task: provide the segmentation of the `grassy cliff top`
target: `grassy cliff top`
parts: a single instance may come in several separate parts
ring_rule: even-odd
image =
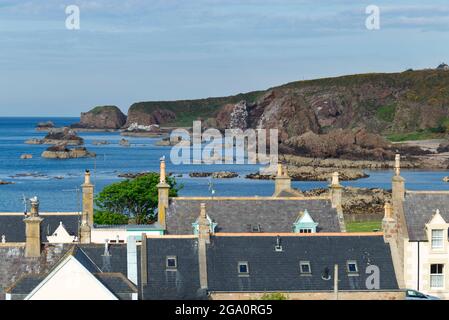
[[[95,107],[88,112],[91,113],[95,115],[99,114],[103,112],[118,112],[122,113],[122,111],[116,106],[110,105],[106,105],[108,106],[99,106]]]

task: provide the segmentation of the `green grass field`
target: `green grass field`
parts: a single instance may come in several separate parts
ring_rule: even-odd
[[[381,229],[381,221],[368,221],[366,222],[347,222],[346,224],[347,232],[372,232],[375,230],[380,231]]]

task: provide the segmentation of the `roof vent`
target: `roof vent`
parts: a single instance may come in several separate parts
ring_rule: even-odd
[[[261,224],[257,224],[253,225],[249,224],[247,226],[249,232],[260,233],[262,229],[260,225]]]
[[[281,239],[279,235],[278,235],[276,239],[276,243],[275,250],[277,252],[282,252],[283,250],[281,243]]]
[[[110,256],[109,249],[109,239],[106,239],[105,242],[104,252],[104,256]]]
[[[326,281],[331,279],[331,276],[330,271],[328,267],[325,267],[322,274],[322,279],[325,280],[326,280]]]

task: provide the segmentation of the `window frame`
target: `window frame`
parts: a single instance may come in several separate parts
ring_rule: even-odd
[[[249,276],[250,271],[249,268],[249,263],[246,261],[239,261],[237,265],[237,269],[239,277],[240,276]],[[246,268],[246,272],[242,272],[241,270],[241,266],[245,266]]]
[[[301,275],[311,275],[312,273],[310,261],[306,261],[304,260],[299,262],[300,272]],[[308,268],[308,272],[303,271],[303,266],[307,266]]]
[[[357,275],[359,271],[357,263],[357,261],[353,260],[348,260],[346,263],[346,269],[348,274],[351,275]],[[355,267],[355,271],[351,271],[350,269],[350,265],[354,265]]]
[[[431,229],[431,249],[434,250],[439,250],[444,249],[444,229]],[[434,232],[440,232],[441,234],[439,235],[437,239],[435,239],[437,237],[434,237]],[[435,244],[436,240],[441,244],[439,246],[435,246]]]
[[[173,270],[177,270],[178,267],[177,256],[166,256],[166,270],[172,271]],[[170,260],[173,260],[175,264],[175,266],[170,266],[169,263]]]
[[[429,282],[430,289],[437,289],[437,290],[446,288],[445,287],[445,277],[444,270],[445,264],[443,263],[434,263],[430,264],[429,277],[430,275],[430,284]],[[441,286],[433,286],[432,283],[434,282],[431,280],[435,278],[438,277],[442,278],[441,282]],[[438,272],[438,266],[441,266],[441,273],[436,273],[432,273],[432,266],[437,266],[437,270],[436,271]]]

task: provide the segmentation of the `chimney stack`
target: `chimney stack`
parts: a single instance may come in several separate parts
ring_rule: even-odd
[[[291,186],[291,178],[289,177],[287,168],[280,163],[278,163],[277,175],[275,178],[275,191],[274,196],[278,196],[282,191],[289,191],[292,189]]]
[[[392,204],[387,202],[384,207],[385,212],[384,217],[382,221],[382,228],[384,239],[385,242],[388,243],[397,238],[397,226],[396,221],[394,217],[393,210],[393,206]]]
[[[26,226],[26,238],[25,253],[25,257],[30,258],[36,258],[40,257],[41,253],[40,225],[43,219],[39,217],[39,202],[37,197],[33,197],[35,198],[30,199],[31,203],[31,212],[29,216],[24,219]]]
[[[166,181],[166,168],[165,157],[162,157],[160,161],[160,182],[157,186],[158,190],[158,221],[165,231],[166,228],[166,212],[168,208],[169,204],[169,195],[170,187]]]
[[[405,194],[405,180],[404,178],[400,176],[400,154],[396,154],[395,159],[395,163],[394,168],[395,174],[392,179],[392,189],[393,205],[396,206],[395,202],[399,202],[398,201],[402,202],[404,200]]]
[[[337,208],[342,205],[342,195],[343,187],[340,185],[339,180],[339,173],[335,171],[332,175],[332,178],[330,188],[330,193],[331,197],[332,205],[333,208]]]
[[[84,184],[82,184],[82,191],[83,195],[82,204],[83,209],[82,216],[82,220],[80,230],[80,237],[81,243],[91,243],[91,230],[93,226],[94,204],[94,186],[91,182],[91,174],[89,170],[85,170],[85,175]]]
[[[200,215],[198,221],[199,226],[198,233],[198,259],[199,263],[200,285],[201,289],[208,289],[207,259],[207,244],[210,244],[210,224],[206,214],[206,207],[205,203],[201,203]]]

